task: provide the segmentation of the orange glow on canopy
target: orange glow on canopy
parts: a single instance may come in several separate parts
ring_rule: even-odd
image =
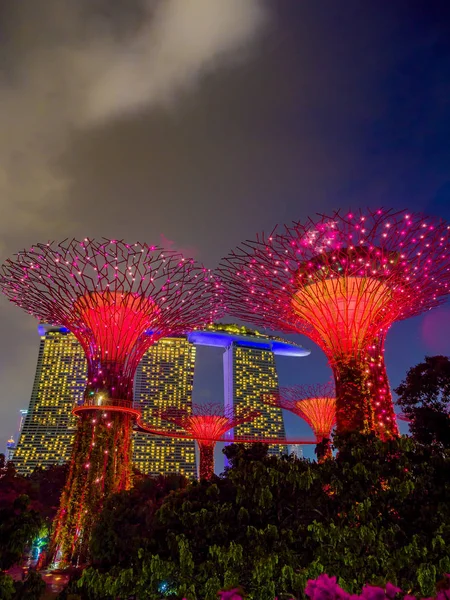
[[[92,292],[80,297],[74,304],[73,309],[89,333],[83,332],[83,338],[87,338],[95,347],[95,352],[103,361],[124,360],[128,354],[135,346],[139,339],[155,322],[159,309],[151,298],[129,292],[113,292],[106,290],[102,292]]]
[[[171,407],[165,410],[155,411],[154,417],[156,421],[164,420],[177,426],[176,432],[159,427],[149,427],[140,422],[139,426],[151,434],[188,439],[195,439],[201,444],[215,443],[223,437],[224,433],[240,424],[254,420],[260,414],[257,410],[245,409],[239,416],[234,414],[233,410],[220,404],[210,403],[202,405],[192,404],[193,413],[189,411],[188,407],[184,408]]]
[[[297,410],[297,414],[303,418],[312,428],[318,441],[330,437],[331,431],[336,422],[336,401],[334,397],[320,397],[316,398],[308,398],[296,401],[295,405]]]
[[[306,335],[321,347],[328,357],[335,378],[337,407],[337,428],[339,432],[375,430],[383,439],[397,435],[391,394],[384,364],[383,346],[387,331],[394,322],[419,314],[442,303],[450,293],[450,225],[444,221],[409,212],[379,209],[346,213],[335,212],[273,230],[269,235],[261,233],[253,240],[247,240],[225,257],[219,268],[228,293],[227,307],[230,314],[254,325],[277,331],[301,333]]]
[[[185,418],[184,428],[189,431],[196,440],[209,440],[220,439],[226,431],[233,427],[233,423],[228,417],[220,415],[191,415]]]
[[[376,278],[352,276],[344,276],[324,279],[302,286],[295,294],[292,300],[293,307],[298,316],[313,328],[316,336],[320,339],[327,354],[333,356],[345,354],[355,355],[372,340],[381,327],[389,325],[392,321],[392,311],[387,311],[392,295],[391,288],[381,280]]]
[[[285,387],[280,387],[276,393],[263,394],[262,399],[264,403],[287,410],[295,414],[307,422],[313,430],[315,435],[316,441],[320,441],[324,438],[330,438],[331,431],[336,423],[336,393],[334,384],[331,382],[323,384],[309,385],[296,385]]]
[[[181,430],[176,432],[175,436],[186,439],[191,438],[197,440],[200,456],[200,479],[210,479],[214,473],[214,447],[217,441],[229,430],[241,423],[250,421],[260,414],[256,411],[246,410],[241,416],[234,416],[233,411],[219,404],[208,404],[204,405],[193,405],[194,414],[182,409],[173,407],[163,411],[157,411],[154,415],[174,424]],[[169,431],[152,431],[144,426],[145,431],[158,435],[174,437],[174,433]]]

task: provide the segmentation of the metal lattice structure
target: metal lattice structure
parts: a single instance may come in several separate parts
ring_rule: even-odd
[[[85,561],[91,526],[104,497],[130,485],[131,421],[140,414],[132,408],[133,394],[133,380],[136,368],[145,351],[159,338],[179,334],[211,323],[221,314],[222,290],[218,279],[201,265],[174,252],[140,243],[128,244],[123,241],[86,239],[81,241],[73,240],[60,243],[38,244],[7,261],[2,268],[1,284],[3,291],[10,300],[41,321],[64,326],[76,336],[85,351],[88,367],[88,380],[83,404],[73,410],[80,416],[68,479],[54,527],[53,557],[60,562]]]
[[[196,404],[192,405],[192,412],[188,412],[178,408],[174,408],[156,412],[155,416],[157,421],[163,420],[176,426],[176,431],[171,431],[163,428],[159,429],[139,423],[141,430],[152,434],[196,440],[199,448],[200,459],[199,464],[200,479],[210,479],[214,473],[214,449],[217,441],[223,441],[224,434],[238,425],[250,421],[259,416],[259,412],[252,410],[243,411],[239,416],[234,415],[233,411],[219,404],[210,403],[202,405]]]
[[[307,422],[314,432],[315,440],[318,445],[316,452],[320,461],[332,456],[331,447],[331,432],[336,423],[336,408],[335,385],[331,382],[325,384],[307,385],[297,385],[279,388],[278,393],[263,395],[263,401],[269,404],[292,412]]]
[[[220,315],[221,288],[218,282],[207,269],[175,252],[140,243],[128,244],[122,241],[85,239],[81,242],[74,240],[57,244],[37,244],[29,250],[18,253],[16,259],[5,262],[1,282],[3,291],[10,300],[43,322],[67,327],[77,338],[85,350],[88,366],[89,389],[94,391],[109,387],[107,391],[111,398],[132,401],[132,383],[137,364],[149,346],[163,336],[176,335],[212,322]]]
[[[334,383],[325,383],[327,384],[305,385],[296,385],[280,388],[277,394],[269,395],[263,400],[271,404],[275,405],[285,410],[292,412],[306,421],[313,431],[317,442],[321,442],[324,438],[329,439],[331,435],[331,432],[336,423],[336,401]]]
[[[444,302],[450,291],[450,230],[446,222],[403,211],[399,212],[378,210],[344,214],[338,212],[288,226],[269,235],[259,235],[255,241],[245,242],[221,262],[220,271],[227,289],[227,304],[230,313],[250,323],[274,330],[306,334],[326,352],[334,373],[336,388],[337,428],[339,432],[374,430],[383,438],[399,434],[384,363],[384,344],[387,332],[394,322],[419,314]]]

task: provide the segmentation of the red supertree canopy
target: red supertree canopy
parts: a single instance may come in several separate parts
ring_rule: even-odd
[[[254,324],[275,330],[306,334],[322,348],[329,358],[336,380],[338,430],[375,429],[383,436],[397,434],[397,428],[383,358],[385,336],[393,322],[418,314],[443,302],[450,291],[450,232],[447,223],[417,214],[379,210],[344,214],[339,212],[303,223],[296,223],[268,236],[260,235],[254,242],[246,242],[223,261],[220,270],[228,290],[228,306],[232,314]]]
[[[157,435],[187,439],[193,439],[197,441],[200,453],[200,479],[210,479],[214,473],[214,448],[217,441],[222,440],[225,433],[240,424],[250,421],[259,416],[259,412],[251,409],[243,410],[239,416],[235,416],[232,409],[227,408],[219,404],[210,403],[202,405],[196,404],[192,405],[192,412],[177,408],[171,408],[160,411],[155,411],[155,421],[159,422],[161,419],[176,426],[176,431],[139,423],[141,430]]]
[[[279,388],[277,393],[266,396],[263,400],[270,404],[278,406],[299,416],[307,422],[313,430],[318,443],[325,438],[329,439],[333,428],[336,422],[336,402],[334,385],[331,382],[326,384],[308,385],[297,385]]]
[[[162,419],[172,423],[185,432],[192,438],[197,441],[214,443],[222,439],[224,434],[238,425],[251,421],[259,415],[258,411],[250,410],[244,410],[241,415],[237,416],[233,414],[233,410],[219,404],[209,403],[200,405],[195,403],[192,407],[192,412],[187,412],[177,408],[166,409],[160,413]]]
[[[2,289],[9,299],[43,322],[65,326],[77,337],[85,350],[88,362],[88,387],[91,393],[107,391],[110,398],[132,399],[132,381],[137,364],[148,347],[162,336],[176,335],[212,322],[221,312],[222,291],[217,279],[205,268],[175,252],[140,243],[128,244],[122,241],[108,240],[97,241],[86,239],[80,242],[75,240],[58,244],[38,244],[3,264]]]
[[[216,277],[200,265],[174,252],[143,244],[111,240],[97,241],[87,239],[51,244],[38,244],[4,264],[1,285],[9,299],[42,321],[64,326],[75,335],[85,350],[88,366],[88,381],[83,405],[73,409],[80,417],[75,438],[70,469],[54,525],[50,554],[57,563],[85,562],[88,554],[90,531],[105,496],[129,487],[131,478],[131,445],[132,419],[139,414],[132,409],[134,376],[136,368],[145,351],[160,337],[181,334],[214,321],[221,314],[222,289]]]

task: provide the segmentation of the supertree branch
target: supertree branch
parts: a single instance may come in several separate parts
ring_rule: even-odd
[[[97,394],[132,402],[132,386],[135,370],[145,351],[162,336],[175,335],[212,322],[221,312],[222,291],[218,280],[206,269],[191,259],[186,259],[177,253],[141,243],[129,244],[122,241],[85,239],[81,242],[73,240],[59,244],[38,244],[3,264],[2,289],[9,299],[43,322],[65,326],[76,336],[85,350],[88,363],[88,385],[86,400],[92,402],[90,397]]]
[[[249,444],[260,443],[270,445],[311,445],[316,444],[316,440],[309,438],[285,438],[285,436],[272,438],[266,437],[256,438],[251,435],[236,435],[224,436],[214,441],[230,444],[240,443]],[[138,431],[156,436],[196,440],[191,433],[177,429],[173,426],[162,423],[157,423],[158,418],[153,415],[151,424],[143,422],[141,414],[137,419],[137,427]],[[255,415],[255,420],[260,414]]]
[[[200,479],[210,479],[214,473],[214,449],[217,441],[222,440],[225,433],[238,425],[251,421],[260,415],[259,411],[245,410],[238,416],[234,415],[232,410],[219,404],[209,403],[204,405],[194,404],[191,411],[177,408],[171,408],[161,411],[154,411],[153,422],[149,428],[141,424],[142,429],[158,435],[183,438],[196,440],[199,448],[200,458]],[[160,425],[162,419],[174,427],[165,428]]]
[[[245,321],[274,330],[306,334],[321,347],[329,359],[335,377],[337,424],[338,431],[375,429],[382,437],[396,436],[397,430],[384,364],[383,349],[385,336],[391,324],[435,307],[445,300],[450,291],[450,243],[449,226],[444,222],[413,213],[378,210],[344,214],[339,212],[287,227],[245,243],[223,260],[219,270],[225,282],[229,312]]]
[[[267,394],[263,396],[263,401],[269,404],[289,411],[297,415],[307,422],[313,431],[317,442],[320,442],[324,438],[330,438],[331,432],[336,423],[336,405],[335,388],[333,383],[325,383],[327,384],[305,385],[296,385],[279,388],[278,392],[271,394]]]
[[[131,429],[133,420],[140,414],[132,408],[134,374],[139,361],[148,347],[163,336],[176,335],[209,324],[221,313],[222,289],[218,279],[202,266],[174,252],[140,243],[128,244],[123,241],[84,239],[37,245],[18,254],[14,260],[8,260],[2,267],[1,287],[8,298],[41,321],[64,326],[76,336],[85,351],[88,367],[88,381],[83,403],[73,409],[80,417],[76,434],[68,478],[55,521],[51,549],[52,560],[65,563],[86,561],[92,522],[105,496],[130,486]]]

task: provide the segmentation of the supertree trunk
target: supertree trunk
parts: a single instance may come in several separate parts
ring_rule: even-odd
[[[212,478],[214,474],[214,453],[215,443],[208,441],[198,441],[199,451],[199,468],[200,480],[208,480]]]
[[[88,381],[83,405],[75,407],[73,412],[80,416],[69,475],[55,523],[50,561],[80,563],[86,560],[91,528],[104,498],[130,486],[130,450],[131,420],[139,416],[139,411],[132,409],[134,376],[139,362],[147,349],[165,335],[176,335],[213,321],[221,304],[222,287],[218,279],[202,266],[178,253],[143,244],[104,239],[97,241],[86,238],[57,244],[37,244],[5,263],[0,283],[5,294],[14,302],[43,322],[61,325],[73,333],[84,349],[88,365]]]
[[[332,458],[331,439],[324,434],[320,434],[316,436],[317,441],[316,450],[315,450],[318,462],[321,463],[325,462],[328,459]]]
[[[335,360],[332,366],[335,379],[336,395],[336,428],[339,433],[343,434],[351,432],[367,433],[373,429],[373,410],[369,388],[368,368],[365,361],[352,358],[349,360],[343,359]]]
[[[50,560],[57,564],[83,564],[87,561],[90,535],[96,516],[101,509],[104,498],[112,494],[129,488],[131,481],[131,415],[124,412],[109,412],[105,407],[105,412],[97,410],[86,410],[81,415],[76,434],[71,460],[69,474],[61,499],[60,505],[54,524],[50,555]]]
[[[381,439],[385,440],[399,435],[396,417],[393,406],[392,396],[384,358],[384,345],[385,337],[383,334],[370,348],[368,352],[369,360],[369,376],[368,380],[374,416],[374,430]]]
[[[290,225],[244,242],[223,259],[219,269],[227,290],[227,311],[249,323],[278,331],[302,333],[318,344],[328,357],[336,379],[337,413],[337,433],[372,431],[384,439],[395,435],[394,414],[383,361],[375,358],[374,376],[370,375],[370,351],[375,339],[383,339],[393,323],[422,313],[441,304],[450,293],[450,226],[444,221],[409,212],[378,209],[374,211],[357,211],[344,214],[339,211]]]

